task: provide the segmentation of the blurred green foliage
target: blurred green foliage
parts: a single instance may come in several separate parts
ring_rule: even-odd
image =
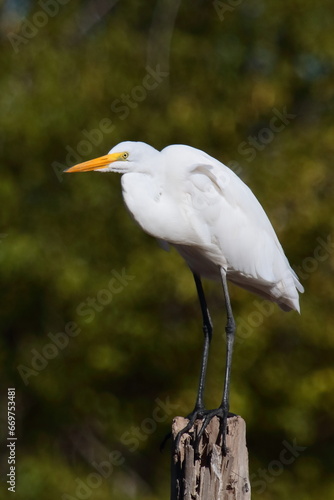
[[[199,309],[191,274],[175,252],[166,253],[134,224],[123,205],[118,175],[62,175],[62,168],[105,153],[121,140],[142,140],[160,149],[171,143],[185,143],[202,149],[230,165],[249,184],[265,208],[307,292],[301,297],[301,314],[288,314],[231,285],[232,302],[239,327],[233,367],[231,409],[246,419],[253,497],[268,500],[334,498],[334,434],[333,235],[334,138],[333,105],[334,5],[330,2],[255,0],[210,2],[134,1],[7,2],[1,1],[0,103],[1,153],[0,275],[2,284],[0,353],[1,367],[1,408],[6,409],[7,387],[16,387],[17,417],[17,500],[71,498],[156,500],[169,498],[169,452],[160,453],[158,447],[176,414],[186,415],[194,405],[202,343]],[[221,399],[224,364],[224,315],[222,293],[217,284],[205,283],[215,327],[206,396],[208,406],[215,407]],[[2,410],[1,493],[7,499],[6,413]],[[279,461],[287,442],[306,448],[288,465]],[[269,127],[276,112],[291,114],[287,124],[277,133]],[[115,272],[132,277],[114,282],[119,292],[104,292]],[[160,72],[155,86],[146,76],[154,70]],[[105,463],[105,479],[93,464]],[[76,336],[55,335],[68,329]],[[36,371],[22,373],[22,366]]]

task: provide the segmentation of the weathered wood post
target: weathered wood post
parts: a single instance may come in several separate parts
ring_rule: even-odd
[[[244,420],[239,416],[228,417],[227,424],[228,428],[226,438],[227,455],[223,457],[222,448],[222,437],[218,418],[214,417],[205,430],[199,444],[198,453],[198,458],[195,459],[194,427],[197,434],[202,424],[201,420],[197,420],[194,426],[189,432],[182,435],[178,449],[172,451],[171,500],[249,500],[251,496],[248,467],[248,454],[246,444],[246,428]],[[182,417],[176,417],[173,422],[172,432],[174,441],[178,432],[186,426],[188,420]]]

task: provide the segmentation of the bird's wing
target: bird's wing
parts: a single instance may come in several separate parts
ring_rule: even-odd
[[[213,161],[192,165],[189,169],[186,191],[187,201],[187,216],[200,236],[204,245],[217,247],[217,255],[222,254],[227,264],[227,272],[234,273],[248,280],[252,278],[261,281],[274,284],[294,274],[289,264],[272,226],[262,207],[252,192],[232,170],[212,158]]]

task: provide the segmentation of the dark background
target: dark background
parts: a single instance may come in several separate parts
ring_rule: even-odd
[[[194,405],[202,343],[200,313],[190,271],[175,252],[166,253],[132,221],[122,202],[119,175],[62,175],[62,169],[108,152],[114,145],[123,140],[142,140],[159,149],[176,142],[200,148],[232,167],[253,190],[270,217],[290,261],[306,289],[301,299],[301,313],[283,313],[279,308],[231,285],[230,290],[238,329],[232,377],[231,409],[246,419],[253,497],[269,500],[332,498],[334,494],[333,405],[334,401],[333,268],[333,163],[334,141],[333,106],[333,2],[255,0],[233,1],[61,1],[38,2],[0,1],[1,25],[0,79],[1,209],[0,228],[1,318],[0,356],[1,368],[1,490],[7,499],[7,387],[16,387],[16,500],[91,498],[95,500],[118,499],[158,500],[169,498],[169,452],[160,453],[158,448],[175,415],[186,415]],[[210,360],[206,400],[209,408],[219,404],[223,385],[225,316],[221,286],[204,282],[216,329]]]

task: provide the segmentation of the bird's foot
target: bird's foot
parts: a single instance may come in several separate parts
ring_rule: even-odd
[[[186,426],[177,434],[174,444],[174,451],[178,450],[180,442],[182,435],[188,432],[194,425],[195,421],[199,419],[203,421],[200,429],[198,433],[194,438],[195,442],[195,459],[199,458],[199,444],[202,436],[206,428],[212,419],[212,418],[216,416],[220,419],[220,432],[222,436],[222,452],[225,457],[227,453],[226,443],[227,423],[227,418],[235,416],[236,415],[227,411],[229,410],[222,408],[224,407],[220,407],[212,410],[207,410],[203,408],[196,408],[187,416],[188,422]]]
[[[193,426],[196,419],[201,419],[203,418],[206,411],[204,407],[202,408],[196,407],[190,414],[185,417],[188,421],[187,425],[182,429],[178,433],[175,439],[174,444],[174,450],[178,449],[180,442],[180,440],[183,434],[188,432],[192,427]],[[172,433],[170,431],[165,437],[160,445],[160,451],[163,451],[167,441],[172,437]]]

